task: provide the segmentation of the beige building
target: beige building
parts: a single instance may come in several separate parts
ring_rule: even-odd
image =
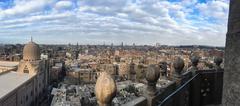
[[[120,63],[119,66],[119,76],[126,78],[128,78],[129,74],[129,69],[127,68],[129,68],[127,63]]]
[[[48,85],[48,77],[46,69],[47,64],[46,61],[41,60],[40,57],[40,50],[39,46],[35,43],[32,41],[25,45],[23,52],[23,58],[20,62],[18,66],[18,68],[16,72],[12,71],[5,72],[1,74],[0,75],[0,83],[1,87],[0,88],[0,106],[31,106],[35,105],[35,106],[39,104],[46,93],[46,89]]]
[[[66,73],[66,77],[70,79],[71,80],[73,81],[70,81],[77,84],[84,83],[93,83],[95,82],[97,78],[97,74],[96,74],[95,70],[91,69],[86,69],[76,68],[72,68],[72,69],[67,71]]]

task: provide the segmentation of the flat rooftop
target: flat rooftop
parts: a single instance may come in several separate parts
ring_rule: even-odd
[[[28,74],[23,73],[19,73],[11,71],[3,74],[0,74],[0,99],[1,99],[11,92],[19,87],[30,79],[32,78],[32,76]]]

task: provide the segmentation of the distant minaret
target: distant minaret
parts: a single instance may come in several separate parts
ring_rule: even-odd
[[[78,50],[79,49],[79,45],[77,41],[76,49]]]
[[[113,45],[114,46],[112,42],[111,44],[111,49],[113,49]]]

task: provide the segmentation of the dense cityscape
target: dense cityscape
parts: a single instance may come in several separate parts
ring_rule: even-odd
[[[204,70],[215,69],[214,59],[219,58],[223,58],[224,48],[219,47],[199,46],[170,46],[157,44],[154,46],[144,45],[142,46],[133,44],[133,45],[110,45],[80,45],[76,44],[60,45],[39,45],[32,41],[31,41],[25,45],[20,44],[12,45],[8,44],[0,46],[0,69],[2,76],[9,77],[19,76],[16,73],[29,73],[30,75],[39,76],[34,79],[37,80],[44,81],[41,83],[38,82],[41,87],[38,95],[41,95],[41,99],[32,100],[28,98],[34,94],[33,91],[28,91],[30,88],[24,89],[27,85],[27,87],[34,88],[35,84],[31,85],[35,81],[31,82],[32,78],[26,79],[18,86],[14,86],[18,89],[23,89],[23,92],[30,92],[30,94],[23,94],[20,104],[27,105],[40,105],[63,106],[80,106],[90,105],[92,106],[97,105],[97,101],[94,90],[96,82],[101,73],[105,72],[109,74],[112,79],[116,81],[117,90],[116,95],[112,102],[115,105],[123,105],[144,95],[145,85],[147,81],[145,77],[149,67],[153,66],[159,70],[160,70],[160,78],[157,83],[157,88],[162,89],[172,84],[175,80],[174,61],[179,59],[182,60],[184,67],[180,73],[182,74],[191,71],[192,65],[191,61],[198,59],[197,68],[200,70]],[[19,91],[8,91],[11,92],[15,92],[18,96]],[[24,83],[29,82],[29,85]],[[10,75],[15,73],[16,75]]]

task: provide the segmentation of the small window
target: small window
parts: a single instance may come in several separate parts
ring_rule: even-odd
[[[26,103],[28,100],[28,94],[26,97]]]
[[[29,70],[24,70],[24,73],[29,73]]]
[[[31,96],[33,96],[33,91],[31,91]]]
[[[25,73],[29,73],[29,71],[26,65],[23,72]]]

